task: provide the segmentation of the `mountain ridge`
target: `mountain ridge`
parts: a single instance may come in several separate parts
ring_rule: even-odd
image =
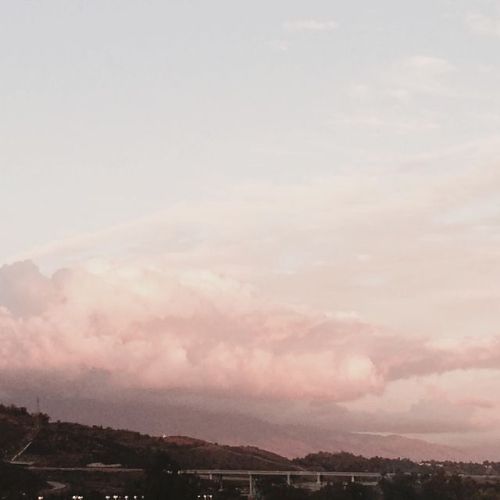
[[[213,425],[214,415],[207,419],[199,420],[207,413],[200,413],[199,418],[186,419],[183,433],[177,432],[177,425],[169,426],[166,414],[163,426],[164,432],[155,435],[143,434],[135,430],[123,430],[124,426],[114,429],[100,425],[90,425],[57,421],[46,424],[25,454],[36,462],[47,463],[51,446],[57,446],[60,456],[58,464],[85,465],[92,462],[113,463],[126,461],[131,467],[143,462],[148,449],[167,452],[181,465],[188,468],[204,466],[230,468],[237,462],[246,468],[293,467],[291,459],[320,451],[332,453],[347,452],[368,457],[378,456],[386,458],[407,458],[418,461],[431,459],[460,461],[464,459],[464,452],[452,448],[394,435],[385,436],[339,432],[330,432],[305,426],[273,424],[251,417],[233,414],[225,415],[225,426]],[[4,411],[0,413],[0,429],[3,437],[0,441],[0,448],[8,448],[14,452],[16,439],[20,450],[23,438],[30,433],[29,426],[35,426],[34,416],[25,411],[4,407]],[[126,452],[133,441],[135,450],[131,453]],[[85,454],[76,456],[76,449],[84,450]],[[405,449],[411,448],[412,453],[401,453]]]

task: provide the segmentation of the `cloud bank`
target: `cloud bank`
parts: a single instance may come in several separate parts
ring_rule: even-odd
[[[0,372],[4,374],[21,373],[45,373],[66,380],[77,379],[99,371],[107,375],[108,391],[124,388],[151,390],[195,390],[262,398],[348,401],[370,393],[380,393],[390,381],[460,369],[496,367],[500,360],[500,343],[499,339],[441,344],[421,339],[409,339],[356,320],[336,319],[324,314],[263,302],[256,290],[228,278],[206,272],[174,273],[163,270],[122,266],[96,269],[61,269],[48,278],[42,275],[35,265],[28,261],[2,267],[0,271],[1,304],[0,313]]]
[[[161,213],[94,233],[70,238],[29,251],[0,269],[0,398],[43,386],[55,394],[115,401],[118,394],[128,394],[132,401],[139,401],[137,394],[147,393],[193,407],[250,414],[278,423],[311,422],[325,430],[337,426],[357,431],[425,433],[482,433],[497,427],[500,403],[495,397],[500,365],[497,304],[500,294],[497,214],[498,168],[449,169],[425,172],[412,168],[358,175],[348,172],[298,185],[244,186],[220,197],[177,204]],[[427,66],[430,61],[420,60],[414,64]],[[476,395],[465,401],[463,393]]]
[[[293,20],[289,20],[284,23],[284,27],[287,31],[294,32],[327,32],[332,31],[338,28],[338,22],[331,20],[305,19],[297,19]]]

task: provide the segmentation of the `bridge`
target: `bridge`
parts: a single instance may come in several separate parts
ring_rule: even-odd
[[[376,485],[382,477],[382,473],[372,472],[330,472],[303,470],[291,470],[287,471],[277,470],[238,470],[216,469],[190,469],[179,471],[179,473],[196,475],[203,478],[207,478],[213,481],[217,479],[221,481],[225,478],[232,479],[248,480],[249,490],[249,498],[253,498],[255,491],[255,479],[259,477],[286,477],[286,481],[288,485],[292,485],[292,478],[297,477],[306,479],[312,478],[318,490],[323,483],[328,481],[328,479],[341,479],[353,482],[358,481],[368,485]]]
[[[293,479],[302,478],[313,488],[318,489],[326,482],[333,479],[355,482],[374,487],[384,477],[393,477],[395,473],[365,472],[353,472],[347,471],[337,472],[306,470],[262,470],[208,469],[185,469],[177,471],[181,474],[189,474],[210,480],[222,482],[223,479],[244,482],[248,481],[249,498],[253,498],[255,494],[255,479],[265,477],[284,477],[288,485],[294,484]],[[143,468],[115,467],[108,467],[95,465],[91,467],[76,467],[38,466],[33,464],[16,462],[21,466],[26,466],[29,470],[42,471],[49,471],[90,472],[94,471],[105,472],[109,474],[129,472],[137,473],[142,472]],[[500,475],[482,475],[458,474],[462,477],[472,479],[478,482],[491,482],[500,483]]]
[[[181,474],[195,475],[201,478],[222,482],[223,479],[237,481],[248,481],[249,499],[254,498],[255,492],[255,479],[263,477],[285,477],[287,485],[293,485],[292,478],[301,478],[307,480],[312,480],[310,485],[317,489],[330,479],[338,479],[353,482],[358,481],[366,485],[375,486],[383,476],[380,472],[331,472],[308,470],[256,470],[214,469],[185,469],[177,471]],[[30,470],[41,471],[91,472],[94,471],[105,472],[110,474],[128,472],[142,472],[143,468],[111,467],[102,466],[79,467],[36,466],[32,464],[26,464]],[[391,476],[390,473],[385,476]]]

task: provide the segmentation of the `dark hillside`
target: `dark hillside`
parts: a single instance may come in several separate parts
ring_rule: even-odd
[[[20,448],[24,441],[26,445],[31,434],[36,427],[36,417],[27,412],[26,408],[22,408],[13,406],[0,405],[0,458],[10,459]]]
[[[346,452],[333,453],[319,452],[318,453],[310,454],[302,458],[293,459],[294,463],[307,469],[330,471],[374,472],[385,473],[403,472],[407,473],[418,472],[422,472],[422,467],[410,460],[401,458],[393,459],[378,457],[367,458],[362,456]]]
[[[125,430],[118,430],[96,426],[88,426],[72,423],[56,422],[50,423],[46,418],[42,422],[24,409],[1,406],[0,411],[0,430],[2,435],[1,448],[5,456],[10,458],[32,440],[31,444],[18,460],[41,466],[80,467],[95,463],[110,464],[118,464],[130,468],[146,468],[159,452],[168,455],[172,463],[181,468],[207,468],[244,469],[294,469],[299,467],[287,459],[275,454],[254,447],[238,446],[225,446],[187,437],[174,437],[160,438]]]
[[[31,495],[38,491],[45,486],[45,482],[41,479],[29,471],[17,466],[0,461],[0,493],[2,498],[8,498],[11,496],[16,496],[20,494]]]
[[[164,449],[175,462],[182,468],[206,468],[233,469],[273,470],[292,470],[300,468],[287,459],[278,455],[257,448],[244,446],[239,447],[235,446],[224,446],[202,441],[198,444],[193,446],[165,444]]]

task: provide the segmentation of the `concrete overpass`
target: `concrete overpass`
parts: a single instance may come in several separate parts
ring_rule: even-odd
[[[382,477],[382,473],[372,472],[329,472],[309,470],[247,470],[242,469],[238,470],[232,469],[185,469],[178,472],[181,474],[189,474],[208,479],[221,481],[224,479],[238,481],[248,481],[249,498],[253,498],[255,494],[255,480],[260,477],[285,477],[288,485],[292,485],[292,479],[297,478],[310,479],[313,486],[318,489],[326,482],[330,479],[339,479],[352,482],[358,481],[366,485],[376,485]],[[140,472],[144,469],[138,468],[116,467],[101,467],[97,466],[89,467],[73,467],[39,466],[27,464],[29,470],[42,471],[53,471],[90,472],[94,471],[105,472],[110,474],[124,472]]]
[[[371,485],[377,484],[382,477],[382,474],[375,472],[330,472],[303,470],[291,470],[287,471],[277,470],[238,470],[216,469],[189,469],[180,471],[180,473],[196,475],[203,478],[207,478],[211,480],[235,479],[248,480],[249,490],[249,498],[253,498],[255,491],[255,479],[259,477],[286,477],[286,481],[288,485],[292,485],[292,478],[312,478],[318,490],[324,482],[328,482],[328,479],[344,479],[352,482],[357,481]]]

